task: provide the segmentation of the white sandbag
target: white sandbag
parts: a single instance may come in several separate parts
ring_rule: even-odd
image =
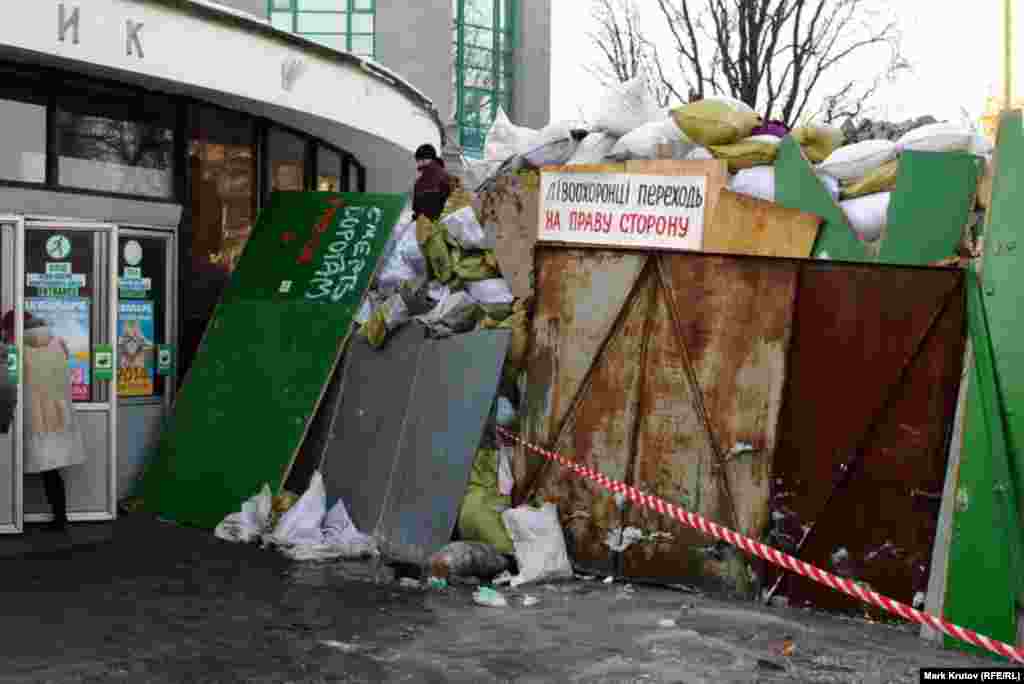
[[[539,168],[546,166],[559,166],[564,165],[572,158],[579,146],[580,142],[572,138],[566,138],[535,147],[524,154],[523,158],[528,166]]]
[[[774,202],[775,192],[775,169],[771,166],[758,166],[741,170],[730,179],[728,186],[731,191],[752,197]]]
[[[483,228],[478,221],[475,210],[470,205],[450,214],[441,221],[442,225],[446,228],[448,235],[458,242],[463,248],[477,250],[484,249],[486,236]]]
[[[897,142],[898,147],[902,150],[933,152],[942,152],[965,151],[970,148],[972,141],[972,130],[963,128],[960,124],[944,123],[936,123],[919,127],[904,134]]]
[[[269,484],[265,484],[260,492],[243,503],[240,512],[228,515],[215,529],[214,534],[221,539],[234,542],[249,543],[258,539],[265,532],[270,520],[272,505],[272,495]]]
[[[462,158],[462,164],[464,171],[464,182],[467,187],[472,188],[476,188],[495,173],[501,165],[502,161],[496,161],[484,159],[480,160]]]
[[[977,133],[973,133],[968,152],[977,156],[988,157],[992,154],[994,147],[990,141],[983,135]]]
[[[465,332],[475,327],[478,304],[468,292],[461,291],[448,294],[435,308],[426,314],[416,317],[416,319],[428,327],[437,335],[444,336]]]
[[[470,282],[466,283],[465,287],[472,298],[479,303],[487,305],[500,304],[509,304],[514,302],[515,298],[509,287],[507,281],[503,278],[494,278],[485,280]]]
[[[888,140],[868,140],[839,148],[834,152],[823,162],[816,167],[817,171],[830,175],[841,181],[852,181],[861,179],[867,174],[897,157],[899,149],[896,143]]]
[[[891,196],[890,192],[872,194],[841,202],[840,206],[844,212],[849,223],[860,239],[865,242],[874,242],[880,238],[887,224],[887,215]]]
[[[659,145],[683,141],[689,142],[674,120],[670,117],[664,119],[647,123],[630,132],[618,140],[608,155],[610,159],[618,160],[641,159],[656,159]]]
[[[571,138],[572,131],[586,130],[588,127],[582,122],[575,120],[563,120],[550,123],[538,132],[537,138],[535,143],[537,146],[549,144],[554,142]],[[530,150],[523,150],[519,153],[524,153]]]
[[[384,300],[378,293],[371,291],[367,295],[362,304],[360,309],[355,316],[354,320],[357,325],[363,325],[371,318],[376,308],[382,304]]]
[[[601,132],[597,133],[591,133],[580,143],[571,159],[567,163],[571,165],[580,165],[599,164],[603,163],[616,144],[617,138],[606,133]]]
[[[498,493],[502,496],[510,496],[514,488],[515,482],[511,464],[514,451],[514,447],[508,446],[503,446],[499,449],[498,472]]]
[[[702,98],[706,101],[720,102],[727,105],[735,111],[756,115],[756,111],[748,104],[738,99],[722,95],[713,95],[708,97]]]
[[[496,421],[498,425],[508,428],[514,425],[518,417],[518,412],[510,400],[503,396],[498,396],[496,404]]]
[[[841,193],[841,184],[837,179],[825,173],[819,172],[815,174],[832,197],[832,199],[838,201]]]
[[[485,140],[484,157],[488,161],[501,162],[536,146],[539,134],[536,130],[514,125],[505,112],[500,106]]]
[[[379,555],[378,545],[373,538],[359,531],[352,522],[343,501],[339,499],[326,515],[320,534],[319,539],[282,547],[281,552],[286,556],[297,561],[321,561],[341,559],[359,559]]]
[[[317,470],[312,477],[308,489],[290,509],[283,514],[267,541],[280,546],[288,546],[306,543],[311,544],[321,543],[322,539],[321,529],[327,513],[326,506],[326,495],[321,474]]]
[[[698,161],[713,160],[714,156],[708,149],[702,146],[697,146],[686,155],[686,160]]]
[[[529,582],[548,581],[574,577],[572,566],[567,553],[564,536],[555,505],[547,502],[541,510],[526,505],[504,511],[501,516],[513,541],[519,574],[512,579],[512,586],[518,586]]]
[[[600,101],[594,121],[593,130],[605,132],[617,137],[621,137],[647,123],[662,118],[662,113],[650,92],[645,79],[639,77],[613,87]]]

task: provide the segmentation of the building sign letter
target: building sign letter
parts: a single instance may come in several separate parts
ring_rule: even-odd
[[[58,29],[58,38],[59,42],[65,42],[65,37],[68,29],[72,29],[72,43],[76,45],[79,43],[79,30],[80,8],[75,6],[68,17],[65,3],[61,2],[58,7],[59,20]]]
[[[136,53],[140,59],[144,57],[140,39],[140,32],[144,25],[143,23],[137,23],[131,20],[126,20],[126,40],[127,56],[133,56],[133,44]]]

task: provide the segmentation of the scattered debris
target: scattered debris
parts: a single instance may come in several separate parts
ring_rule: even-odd
[[[522,598],[522,603],[524,607],[530,607],[539,603],[539,599],[536,597],[531,595],[527,595]]]
[[[489,607],[502,608],[507,607],[507,602],[505,598],[502,594],[490,587],[482,587],[473,594],[474,602],[480,605]]]
[[[422,588],[422,583],[419,581],[408,577],[404,577],[399,580],[399,585],[404,588],[413,589],[418,589]]]

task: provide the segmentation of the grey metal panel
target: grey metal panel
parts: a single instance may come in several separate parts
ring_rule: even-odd
[[[163,403],[152,404],[128,404],[121,402],[118,408],[118,462],[117,495],[118,500],[132,495],[144,468],[156,450],[163,422],[165,408]]]
[[[374,532],[386,557],[410,563],[421,563],[450,540],[485,424],[493,403],[511,338],[509,330],[478,332],[425,343],[419,362],[399,443],[398,458],[385,499],[385,508]]]
[[[102,519],[109,517],[110,477],[110,451],[108,425],[108,415],[106,411],[78,411],[76,416],[88,457],[83,464],[66,468],[62,471],[67,491],[67,504],[69,517],[73,519],[84,514],[90,519]],[[40,476],[26,475],[24,490],[26,515],[47,514],[51,512],[41,485]]]
[[[136,224],[178,227],[183,209],[179,204],[118,198],[26,188],[0,187],[0,211],[8,211],[20,214],[71,217],[81,220],[108,221],[112,223]]]
[[[425,340],[424,331],[417,325],[407,325],[397,331],[383,350],[374,349],[361,338],[354,338],[342,366],[343,377],[338,380],[343,389],[340,397],[322,402],[333,407],[333,419],[314,426],[307,438],[324,445],[322,472],[328,497],[339,497],[344,501],[353,521],[359,529],[370,532],[380,519],[388,482],[396,459],[401,428],[410,399],[410,387]]]
[[[13,428],[12,424],[11,431],[6,434],[0,434],[0,527],[13,526],[17,519],[17,503],[14,488],[14,479]]]

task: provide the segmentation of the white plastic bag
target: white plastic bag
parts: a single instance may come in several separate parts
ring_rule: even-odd
[[[619,139],[610,152],[608,156],[616,160],[641,159],[656,159],[658,145],[679,142],[690,142],[679,128],[674,119],[670,117],[664,119],[650,122],[633,130]]]
[[[463,248],[479,250],[485,248],[486,236],[483,228],[477,218],[476,213],[472,207],[467,206],[445,217],[442,221],[449,235],[457,241]]]
[[[888,140],[867,140],[840,148],[835,151],[823,162],[817,166],[816,170],[834,177],[842,181],[849,181],[858,180],[884,164],[896,158],[899,152],[899,148],[896,143]]]
[[[700,161],[713,160],[714,156],[708,149],[702,146],[695,146],[686,156],[686,160]]]
[[[247,543],[257,540],[265,531],[270,519],[272,504],[272,495],[269,484],[265,484],[260,492],[243,503],[240,512],[228,515],[216,528],[214,532],[217,537],[227,541]]]
[[[580,121],[572,120],[564,120],[550,123],[538,132],[535,144],[539,146],[570,138],[573,131],[586,130],[587,126]],[[529,150],[522,150],[522,154]]]
[[[284,553],[295,560],[327,560],[339,558],[356,559],[380,554],[375,540],[370,536],[359,531],[352,522],[343,501],[339,499],[332,507],[325,517],[320,540],[315,543],[296,545],[283,550]]]
[[[887,215],[891,196],[890,192],[872,194],[841,202],[840,206],[844,212],[851,227],[863,242],[873,242],[879,239],[887,224]]]
[[[511,496],[515,483],[511,465],[511,460],[513,447],[507,446],[503,446],[499,449],[498,472],[498,491],[501,496]],[[499,417],[499,425],[501,422]]]
[[[527,165],[538,168],[546,166],[558,166],[566,164],[574,155],[579,146],[580,142],[572,138],[565,138],[532,148],[522,156]]]
[[[771,166],[759,166],[741,170],[731,178],[728,185],[730,190],[737,193],[769,201],[774,201],[775,193],[775,169]]]
[[[321,529],[326,515],[326,495],[321,474],[317,470],[312,477],[308,489],[290,509],[283,514],[270,536],[269,541],[280,546],[322,543]]]
[[[507,510],[502,513],[502,518],[513,541],[519,574],[512,579],[512,586],[518,586],[529,582],[546,581],[564,578],[572,578],[574,574],[567,552],[563,532],[558,518],[556,505],[548,503],[541,509],[524,506]]]
[[[969,150],[972,144],[973,135],[972,131],[958,124],[946,123],[936,123],[919,127],[906,133],[896,142],[901,150],[907,150],[933,152],[941,152],[964,151]]]
[[[637,77],[610,90],[600,101],[592,129],[605,132],[617,137],[621,137],[645,124],[662,118],[662,112],[649,91],[646,80],[641,77]]]
[[[490,279],[466,283],[466,288],[471,297],[476,301],[482,304],[490,305],[499,304],[509,304],[514,302],[515,298],[508,285],[507,281],[503,278]]]
[[[416,319],[431,329],[434,333],[444,336],[467,331],[474,327],[476,310],[478,305],[469,293],[462,291],[448,294],[436,307],[426,314],[416,317]]]
[[[507,159],[537,146],[540,134],[535,130],[514,125],[505,112],[500,106],[485,141],[484,156],[486,160],[494,162],[503,162]]]
[[[601,164],[611,152],[617,141],[615,137],[603,132],[589,134],[578,146],[573,156],[567,163],[573,165]]]

